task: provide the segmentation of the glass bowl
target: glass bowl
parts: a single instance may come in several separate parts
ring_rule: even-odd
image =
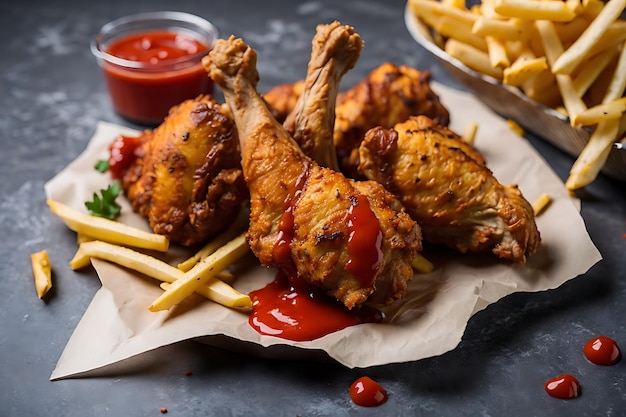
[[[171,107],[187,99],[194,98],[201,94],[211,93],[213,88],[212,82],[202,67],[201,60],[212,48],[218,36],[216,28],[208,21],[195,15],[181,12],[162,11],[136,14],[119,18],[104,25],[91,43],[90,48],[103,71],[112,104],[118,114],[136,123],[148,125],[155,125],[161,123]]]

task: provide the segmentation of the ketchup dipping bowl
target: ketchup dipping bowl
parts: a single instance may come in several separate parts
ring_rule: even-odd
[[[162,122],[171,107],[187,99],[194,98],[201,94],[211,93],[213,88],[212,82],[201,64],[201,60],[212,48],[218,36],[216,28],[209,22],[197,16],[181,12],[164,11],[142,13],[122,17],[104,25],[91,44],[91,50],[103,70],[108,89],[114,109],[122,116],[136,123],[148,125],[156,125]]]

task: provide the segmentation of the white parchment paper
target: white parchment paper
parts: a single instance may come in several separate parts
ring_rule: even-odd
[[[95,375],[108,365],[180,341],[197,338],[222,346],[227,346],[260,354],[307,353],[321,352],[348,367],[362,367],[417,360],[442,354],[457,346],[472,315],[505,296],[518,291],[534,292],[552,289],[585,272],[602,258],[589,237],[579,212],[581,203],[569,196],[560,180],[526,140],[512,132],[505,122],[470,95],[433,82],[433,87],[452,114],[452,130],[462,133],[469,122],[476,122],[479,126],[475,144],[485,157],[489,166],[502,184],[517,183],[529,201],[533,201],[546,191],[554,201],[537,220],[542,239],[541,249],[525,266],[513,265],[495,259],[491,256],[461,255],[445,250],[426,250],[425,256],[437,266],[431,274],[416,275],[410,286],[408,296],[387,313],[397,317],[392,324],[366,324],[348,328],[310,342],[293,342],[256,333],[248,324],[246,314],[216,304],[195,295],[168,311],[153,313],[146,308],[162,293],[157,282],[103,261],[92,260],[102,284],[70,339],[50,379]],[[82,210],[94,192],[106,187],[111,181],[108,175],[94,171],[94,163],[107,155],[107,147],[119,133],[135,133],[120,126],[101,122],[84,153],[45,185],[47,197]],[[260,288],[273,279],[274,271],[260,266],[250,255],[238,265],[235,287],[242,291]],[[134,213],[122,197],[123,214],[118,220],[149,230],[146,221]],[[191,255],[179,249],[179,256]]]

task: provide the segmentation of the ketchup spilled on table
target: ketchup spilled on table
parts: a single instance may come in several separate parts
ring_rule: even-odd
[[[388,398],[387,392],[375,381],[368,377],[365,376],[358,379],[350,386],[349,391],[350,396],[353,402],[358,405],[368,407],[378,406],[386,402]]]
[[[298,279],[291,253],[290,245],[294,235],[294,216],[293,212],[299,201],[308,176],[309,166],[305,163],[305,168],[298,178],[293,189],[286,198],[283,214],[280,221],[278,236],[273,252],[273,258],[280,271],[273,282],[264,287],[249,294],[253,305],[249,323],[259,333],[296,341],[309,341],[350,326],[368,322],[378,322],[382,320],[382,313],[363,307],[350,311],[340,302],[329,297],[320,290]],[[348,226],[349,236],[347,242],[349,260],[345,268],[364,286],[371,285],[382,259],[382,253],[380,247],[382,240],[382,232],[366,198],[362,196],[358,196],[353,199],[348,215]]]
[[[591,339],[586,343],[583,349],[584,354],[587,359],[594,364],[607,366],[616,364],[621,358],[621,352],[616,342],[611,338],[604,336],[599,336]]]
[[[561,399],[568,399],[577,398],[580,394],[580,385],[577,379],[573,376],[569,374],[563,374],[547,381],[544,386],[545,390],[550,396]]]
[[[121,115],[138,123],[157,124],[161,122],[173,105],[200,95],[212,92],[212,84],[200,62],[201,56],[209,51],[209,46],[189,35],[171,31],[152,31],[127,36],[115,41],[106,48],[105,52],[114,57],[136,64],[136,66],[123,66],[115,62],[104,61],[103,69],[114,107]]]
[[[583,352],[586,358],[591,362],[598,365],[615,365],[621,358],[621,352],[615,340],[605,336],[598,336],[587,341],[583,348]],[[555,398],[564,399],[570,399],[578,397],[581,391],[580,384],[576,378],[569,374],[563,374],[547,381],[544,386],[547,393]]]

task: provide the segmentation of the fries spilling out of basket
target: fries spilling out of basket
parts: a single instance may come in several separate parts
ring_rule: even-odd
[[[614,144],[626,140],[626,20],[620,18],[626,7],[626,0],[484,0],[479,4],[467,5],[464,0],[409,0],[409,5],[414,15],[431,28],[435,42],[449,55],[473,70],[491,77],[504,84],[518,88],[532,99],[567,115],[572,126],[582,126],[592,130],[590,139],[570,170],[566,184],[567,190],[575,190],[593,182],[604,165]]]

